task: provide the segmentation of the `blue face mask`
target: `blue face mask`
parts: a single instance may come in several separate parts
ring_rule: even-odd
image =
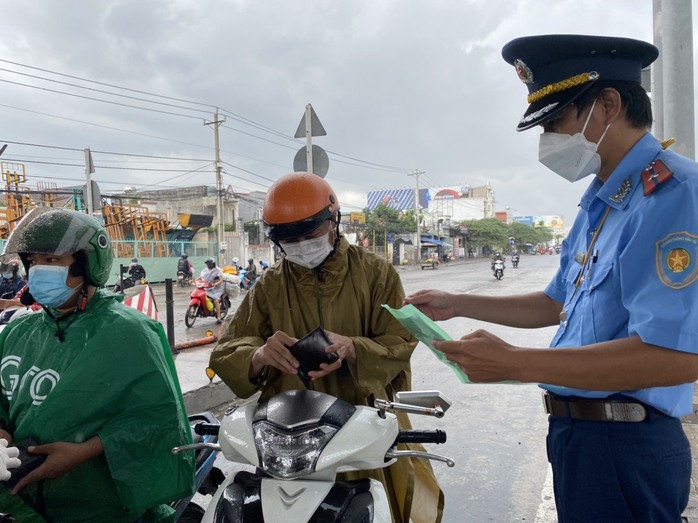
[[[68,266],[35,265],[30,267],[28,274],[29,276],[29,291],[36,301],[42,305],[52,308],[59,307],[68,301],[80,288],[70,288],[66,282],[69,270]]]
[[[13,279],[14,275],[11,271],[10,273],[2,273],[2,278],[7,279]]]

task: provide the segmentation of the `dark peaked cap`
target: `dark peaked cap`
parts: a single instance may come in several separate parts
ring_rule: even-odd
[[[517,38],[506,44],[502,50],[503,59],[514,66],[519,77],[527,86],[529,106],[517,127],[518,132],[538,125],[562,110],[598,81],[628,81],[640,83],[641,70],[657,59],[659,51],[655,46],[646,42],[627,38],[578,35],[542,35]]]

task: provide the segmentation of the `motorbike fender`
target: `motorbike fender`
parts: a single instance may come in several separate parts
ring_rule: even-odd
[[[280,521],[293,522],[309,521],[325,500],[334,485],[334,481],[290,480],[280,480],[272,478],[263,478],[261,482],[261,501],[263,521],[268,522],[276,522]],[[243,506],[246,500],[245,490],[235,485],[235,475],[231,474],[219,488],[210,502],[201,523],[209,523],[220,522],[220,519],[215,519],[217,507],[221,504],[229,503],[237,508]],[[383,485],[375,479],[370,479],[370,492],[373,498],[373,518],[370,523],[391,523],[390,505]],[[228,511],[220,510],[224,514]]]
[[[395,460],[386,460],[385,455],[397,437],[399,429],[396,416],[388,411],[383,419],[377,413],[376,409],[368,406],[356,406],[356,410],[349,420],[326,445],[318,459],[315,474],[319,476],[325,474],[329,471],[336,472],[343,472],[355,470],[368,470],[389,466]]]
[[[197,306],[201,309],[205,308],[205,302],[203,305],[199,298],[191,298],[189,303],[189,307],[193,306]]]
[[[254,439],[252,427],[252,419],[257,403],[252,403],[233,409],[225,414],[221,422],[221,428],[219,434],[219,444],[224,457],[229,461],[239,463],[250,464],[256,467],[259,466],[259,460]]]

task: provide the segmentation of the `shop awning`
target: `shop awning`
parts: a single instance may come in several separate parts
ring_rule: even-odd
[[[424,245],[442,246],[442,247],[446,246],[450,246],[449,245],[437,239],[426,237],[422,237],[421,240],[421,244]]]

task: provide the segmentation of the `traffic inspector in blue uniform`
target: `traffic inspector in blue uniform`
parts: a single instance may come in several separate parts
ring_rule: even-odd
[[[546,35],[517,38],[504,46],[502,54],[528,89],[528,108],[516,128],[521,131],[540,126],[539,161],[570,182],[594,175],[580,202],[580,211],[562,248],[559,271],[544,291],[508,297],[461,295],[426,289],[405,298],[436,321],[461,316],[524,329],[560,325],[549,349],[517,347],[481,329],[458,340],[433,343],[476,382],[518,381],[542,384],[549,425],[547,445],[559,522],[680,522],[690,494],[691,450],[678,417],[692,413],[694,383],[698,377],[698,164],[668,149],[649,132],[652,122],[651,102],[640,83],[640,72],[658,57],[658,49],[649,43],[626,38],[574,35]]]

